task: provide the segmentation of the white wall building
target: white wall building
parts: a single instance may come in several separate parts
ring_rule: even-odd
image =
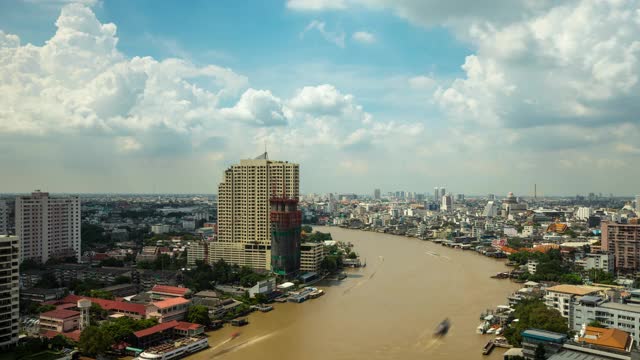
[[[588,295],[599,295],[604,290],[601,288],[588,286],[568,285],[565,284],[561,285],[557,285],[546,289],[544,300],[547,307],[558,310],[562,316],[571,320],[573,311],[571,305],[573,301],[580,297]]]
[[[78,196],[60,197],[50,197],[47,192],[34,191],[30,196],[17,196],[16,201],[16,234],[20,239],[21,249],[20,254],[21,260],[29,259],[44,263],[50,258],[54,258],[74,256],[79,260],[81,256],[81,212],[80,200]]]
[[[18,237],[14,236],[0,235],[0,270],[0,290],[0,320],[0,349],[5,349],[18,342],[19,316],[19,251],[19,242]]]
[[[443,196],[442,197],[441,211],[449,211],[453,210],[453,199],[452,195],[448,194]]]
[[[576,212],[576,218],[580,220],[585,221],[593,214],[593,209],[592,209],[589,207],[579,207],[577,211]]]
[[[596,269],[600,269],[606,272],[613,273],[614,269],[615,261],[614,254],[610,253],[598,254],[594,253],[590,253],[585,255],[583,259],[576,261],[576,265],[580,265],[586,270]],[[591,279],[592,281],[596,281],[595,279]]]
[[[302,273],[307,272],[319,272],[321,263],[324,258],[324,247],[322,243],[305,242],[301,244],[300,270]]]
[[[538,271],[537,270],[538,261],[534,260],[528,260],[527,265],[527,269],[528,273],[533,274],[534,274]]]
[[[496,217],[498,214],[498,207],[495,203],[494,201],[488,201],[484,209],[483,214],[484,217]]]
[[[580,331],[583,324],[588,324],[593,321],[598,321],[609,328],[614,328],[628,332],[636,342],[640,341],[640,326],[638,326],[640,319],[640,305],[624,304],[604,301],[602,298],[594,296],[584,296],[576,300],[572,305],[572,316],[569,322],[569,327],[575,331]]]

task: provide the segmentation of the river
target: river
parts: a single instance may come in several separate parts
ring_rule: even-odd
[[[504,350],[496,349],[491,356],[482,356],[481,349],[492,336],[476,334],[480,312],[506,302],[506,296],[519,287],[508,280],[490,279],[491,275],[505,270],[504,261],[484,257],[474,252],[448,248],[426,241],[398,236],[329,227],[313,227],[318,231],[331,232],[334,240],[354,243],[354,249],[367,263],[366,268],[347,270],[349,277],[341,282],[333,282],[317,286],[325,290],[326,295],[300,304],[288,303],[275,305],[275,310],[268,313],[254,313],[249,316],[250,324],[242,328],[226,327],[209,334],[210,348],[189,357],[190,360],[233,359],[478,359],[500,359]],[[449,335],[441,339],[433,339],[432,334],[437,324],[448,316],[452,325]],[[231,334],[239,330],[241,335],[230,341]]]

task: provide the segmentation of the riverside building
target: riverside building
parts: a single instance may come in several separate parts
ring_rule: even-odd
[[[239,164],[233,165],[225,171],[223,179],[218,188],[218,238],[210,243],[208,252],[210,264],[222,259],[227,262],[258,269],[271,270],[271,243],[272,239],[271,208],[271,197],[276,193],[279,197],[298,200],[299,194],[299,165],[283,161],[269,160],[266,152],[262,155],[252,160],[241,160]]]

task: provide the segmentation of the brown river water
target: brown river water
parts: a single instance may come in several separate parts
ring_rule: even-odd
[[[480,335],[476,333],[480,315],[484,310],[506,303],[506,297],[520,286],[507,280],[490,279],[491,275],[505,270],[504,261],[488,258],[470,250],[451,249],[426,241],[398,236],[329,227],[313,227],[318,231],[331,232],[334,240],[354,243],[354,250],[368,263],[365,268],[346,270],[348,278],[340,282],[321,283],[314,286],[324,289],[326,295],[300,304],[291,303],[275,304],[275,309],[268,313],[255,312],[248,316],[249,325],[239,328],[228,326],[209,334],[210,348],[188,357],[189,360],[219,359],[231,360],[242,359],[463,359],[500,359],[504,350],[498,348],[489,356],[482,356],[481,349],[493,335]],[[432,334],[438,323],[448,316],[452,325],[448,335],[439,339],[433,338]],[[239,331],[240,335],[231,340],[231,335]]]

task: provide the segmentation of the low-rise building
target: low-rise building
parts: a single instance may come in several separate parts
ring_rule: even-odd
[[[168,321],[176,320],[180,321],[185,319],[188,308],[191,304],[191,300],[179,297],[171,298],[151,303],[147,308],[147,318],[156,318],[159,323],[170,322]]]
[[[567,338],[566,334],[557,333],[543,330],[533,329],[528,329],[522,332],[522,350],[525,359],[534,359],[536,350],[539,344],[542,344],[545,350],[545,356],[549,356],[555,354],[561,350]]]
[[[159,254],[159,250],[158,247],[154,246],[147,246],[143,247],[141,252],[137,255],[136,260],[138,262],[152,262],[156,260]]]
[[[192,292],[189,288],[172,286],[164,285],[154,285],[152,289],[149,291],[153,300],[160,300],[180,297],[187,298],[191,297]]]
[[[615,261],[613,253],[590,253],[585,255],[582,259],[576,261],[575,264],[581,266],[586,270],[598,269],[606,272],[613,273],[614,269]]]
[[[579,332],[578,342],[584,343],[606,349],[621,352],[630,352],[633,345],[633,339],[628,332],[613,328],[605,328],[586,326]]]
[[[547,307],[558,310],[562,316],[570,320],[571,322],[573,309],[571,305],[574,300],[580,297],[588,295],[598,295],[607,289],[589,286],[569,285],[564,284],[551,287],[546,289],[546,294],[544,298]]]
[[[162,234],[167,233],[171,231],[171,227],[170,225],[160,224],[156,224],[151,226],[151,231],[155,234]]]
[[[259,294],[267,296],[274,292],[276,289],[276,278],[271,278],[265,280],[259,281],[252,287],[248,291],[251,298],[253,298]]]
[[[56,300],[62,298],[66,292],[66,288],[56,288],[52,289],[36,288],[31,288],[20,291],[20,301],[24,302],[28,302],[43,303],[41,302]]]
[[[42,313],[39,315],[40,322],[40,332],[50,331],[54,331],[59,333],[68,332],[78,329],[80,322],[80,312],[66,309],[58,309]]]
[[[300,272],[317,272],[320,270],[320,266],[325,255],[324,252],[324,247],[322,243],[306,242],[301,244],[300,249]]]
[[[636,342],[640,342],[640,305],[625,304],[606,301],[603,297],[597,296],[584,296],[575,300],[572,305],[573,309],[570,324],[570,328],[578,333],[583,327],[596,320],[607,327],[621,330],[630,333],[633,338]]]

